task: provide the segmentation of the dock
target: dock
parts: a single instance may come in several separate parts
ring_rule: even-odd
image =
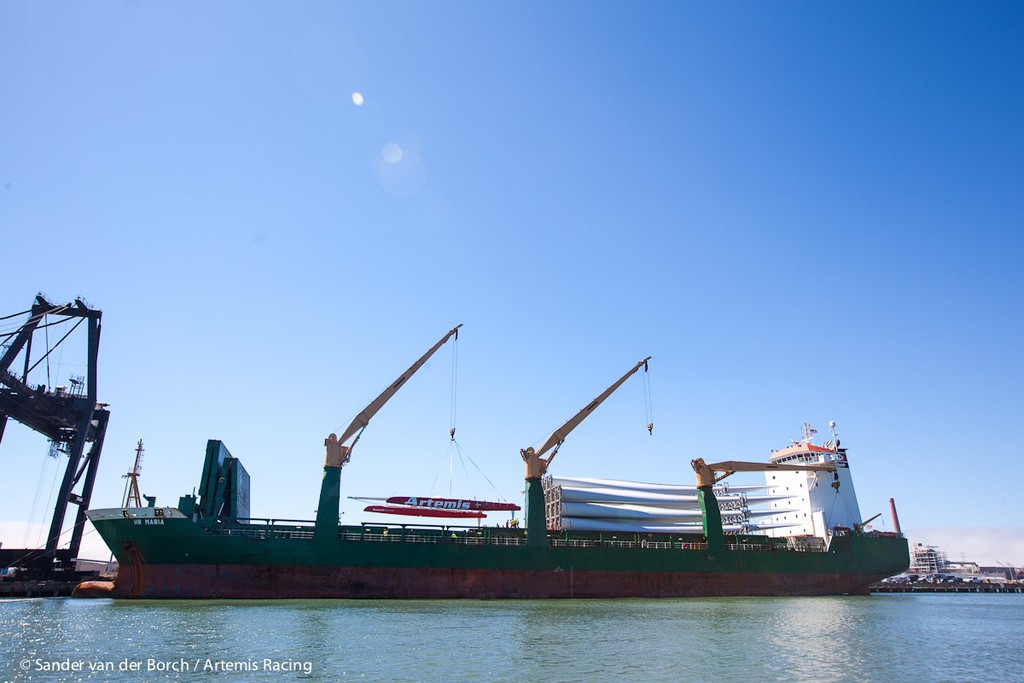
[[[72,580],[23,580],[11,581],[7,580],[0,582],[0,598],[63,597],[70,596],[73,590],[82,579]]]
[[[870,589],[871,593],[1019,593],[1024,593],[1024,583],[1020,582],[990,583],[932,583],[918,582],[888,583],[880,582],[871,585]]]

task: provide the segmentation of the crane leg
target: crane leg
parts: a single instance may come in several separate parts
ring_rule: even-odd
[[[526,478],[526,512],[527,542],[528,546],[547,546],[547,536],[545,502],[541,478]]]
[[[698,500],[702,513],[704,531],[708,547],[708,554],[711,559],[723,555],[725,551],[724,535],[720,510],[716,497],[711,486],[702,486],[697,489]]]

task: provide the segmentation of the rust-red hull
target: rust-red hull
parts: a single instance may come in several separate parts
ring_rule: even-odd
[[[533,546],[523,530],[490,528],[456,530],[362,527],[340,527],[336,536],[322,537],[302,526],[226,524],[210,530],[181,515],[123,516],[119,510],[93,514],[93,524],[115,552],[120,566],[114,597],[159,598],[347,598],[450,599],[675,597],[864,594],[873,582],[907,568],[907,542],[901,538],[849,534],[833,537],[827,549],[804,549],[764,538],[743,537],[712,554],[701,537],[664,534],[626,537],[579,534],[552,535]]]
[[[114,593],[115,597],[156,598],[216,598],[241,599],[294,598],[440,599],[461,598],[489,599],[560,598],[686,597],[866,594],[873,577],[847,574],[797,575],[787,573],[737,572],[565,571],[496,569],[331,567],[250,565],[149,565],[141,567],[143,581],[136,581],[136,567],[123,566]]]

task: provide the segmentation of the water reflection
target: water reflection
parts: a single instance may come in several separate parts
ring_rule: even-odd
[[[1024,668],[1024,660],[1013,639],[1024,624],[1024,596],[957,594],[818,598],[747,598],[668,600],[522,601],[172,601],[128,602],[46,599],[0,601],[0,627],[7,636],[0,641],[0,678],[7,680],[53,680],[55,676],[17,670],[24,658],[113,661],[262,662],[310,662],[311,672],[290,671],[287,680],[512,681],[748,681],[752,678],[773,681],[1014,680]],[[86,670],[66,680],[191,680],[196,676],[165,672],[91,674]],[[257,670],[217,674],[217,680],[282,681],[282,672]]]

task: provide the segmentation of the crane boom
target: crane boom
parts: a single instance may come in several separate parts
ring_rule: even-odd
[[[452,336],[457,336],[461,323],[448,332],[357,415],[339,440],[335,434],[331,434],[325,439],[326,455],[320,498],[314,530],[314,539],[318,542],[326,542],[331,539],[336,542],[338,530],[340,498],[340,477],[343,466],[349,461],[351,451],[357,442],[362,431],[368,425],[370,420],[397,392],[420,367]],[[354,436],[350,444],[344,444]]]
[[[838,472],[835,463],[821,463],[794,465],[736,461],[730,461],[708,464],[701,457],[690,461],[697,477],[697,495],[702,514],[702,520],[709,556],[714,557],[721,556],[726,552],[720,508],[713,489],[714,484],[736,472],[797,471],[825,471]]]
[[[347,440],[367,426],[370,420],[426,362],[432,355],[454,335],[456,335],[462,325],[460,324],[448,331],[444,336],[379,395],[372,401],[355,417],[347,429],[338,439],[339,443],[344,444]]]
[[[341,467],[349,460],[351,450],[359,439],[361,432],[369,423],[372,418],[425,363],[435,352],[453,336],[457,336],[461,323],[449,331],[435,344],[357,415],[339,439],[334,433],[324,441],[327,448],[327,463],[332,466]],[[345,445],[353,436],[355,437],[349,445]]]
[[[868,519],[853,525],[854,530],[859,533],[863,532],[864,528],[877,518],[881,516],[882,513],[879,513]]]
[[[631,376],[641,368],[646,366],[651,357],[649,356],[639,362],[586,406],[553,432],[539,449],[534,450],[532,447],[521,451],[523,457],[527,464],[527,478],[531,477],[531,460],[539,463],[540,471],[533,476],[539,476],[544,473],[557,452],[557,448],[574,429],[583,421],[605,400]],[[556,450],[546,459],[540,457],[553,448]]]
[[[697,475],[697,487],[710,486],[737,472],[793,471],[825,471],[834,472],[838,469],[835,464],[825,463],[794,465],[737,461],[727,461],[711,464],[707,464],[701,457],[690,462]],[[715,472],[723,473],[717,476]]]
[[[646,368],[650,355],[639,362],[586,406],[551,434],[541,447],[537,450],[532,447],[521,449],[521,455],[525,463],[526,475],[526,499],[527,543],[533,547],[542,547],[547,545],[547,526],[544,494],[541,479],[556,454],[560,445],[570,433],[622,384],[642,367]],[[547,458],[541,456],[551,450]]]

